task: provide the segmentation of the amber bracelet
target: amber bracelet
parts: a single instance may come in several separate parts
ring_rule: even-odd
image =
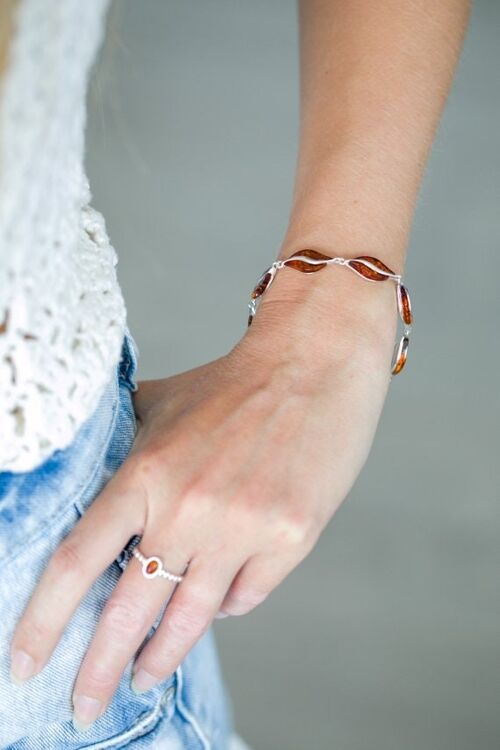
[[[413,320],[410,298],[407,288],[403,285],[401,276],[395,273],[376,257],[368,256],[362,256],[351,259],[347,259],[340,257],[331,257],[312,249],[303,249],[294,253],[286,259],[276,261],[264,271],[252,292],[250,301],[248,305],[250,311],[248,319],[248,326],[250,326],[257,309],[257,301],[270,286],[278,270],[286,266],[307,273],[315,272],[324,268],[328,265],[341,265],[347,267],[366,280],[379,282],[389,279],[395,281],[397,303],[399,314],[404,326],[403,334],[399,342],[395,347],[391,367],[391,375],[399,374],[406,363],[409,343],[409,336]]]

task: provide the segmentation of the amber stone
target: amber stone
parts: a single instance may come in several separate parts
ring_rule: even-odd
[[[400,373],[406,363],[409,341],[408,337],[403,337],[399,345],[398,350],[397,357],[394,365],[391,371],[393,375]]]
[[[365,264],[363,261],[367,261],[386,273],[394,275],[394,272],[380,260],[372,256],[360,256],[356,258],[348,260],[348,266],[350,267],[364,277],[371,280],[378,281],[383,281],[389,278],[385,275],[377,272]]]
[[[410,325],[412,324],[413,318],[411,307],[411,304],[407,288],[402,284],[398,284],[398,302],[400,314],[402,319],[405,324]]]
[[[7,330],[9,318],[9,310],[7,310],[4,319],[0,324],[0,334],[4,334]]]
[[[325,267],[327,263],[310,264],[303,260],[291,260],[296,256],[304,256],[309,257],[315,260],[331,260],[331,257],[313,249],[303,249],[305,250],[300,250],[294,253],[284,261],[285,265],[305,273],[315,272]]]
[[[251,297],[255,299],[262,295],[265,291],[269,285],[272,279],[272,273],[266,272],[261,278],[257,284],[252,292]]]
[[[156,560],[151,560],[148,564],[146,568],[146,572],[149,574],[153,574],[158,569],[159,565],[158,561]]]

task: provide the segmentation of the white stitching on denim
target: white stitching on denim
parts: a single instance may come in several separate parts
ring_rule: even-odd
[[[144,735],[153,729],[159,721],[164,710],[162,699],[162,695],[160,695],[154,708],[142,719],[133,726],[123,732],[108,739],[93,744],[81,746],[81,750],[104,750],[107,748],[117,748],[124,745],[123,743]]]

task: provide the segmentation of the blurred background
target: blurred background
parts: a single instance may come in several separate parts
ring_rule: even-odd
[[[500,462],[499,333],[500,87],[499,62],[500,4],[495,0],[476,1],[461,63],[433,151],[419,201],[405,274],[417,316],[407,370],[393,380],[370,458],[351,493],[312,553],[259,608],[245,616],[216,622],[215,631],[240,733],[258,750],[496,750],[500,747]],[[141,352],[140,376],[160,378],[223,355],[245,331],[248,294],[259,274],[274,258],[286,227],[295,165],[298,119],[298,65],[296,8],[293,0],[143,0],[117,0],[111,10],[106,41],[92,82],[88,131],[88,169],[96,207],[103,211],[119,260],[119,276],[128,302],[129,322]]]

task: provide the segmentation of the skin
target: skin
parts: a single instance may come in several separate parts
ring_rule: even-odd
[[[345,268],[330,267],[311,275],[283,268],[263,298],[252,325],[229,353],[200,367],[163,379],[141,382],[134,398],[139,427],[131,454],[52,557],[16,629],[12,642],[13,679],[27,679],[45,667],[67,622],[92,582],[116,558],[133,533],[142,535],[141,548],[145,555],[159,555],[171,571],[187,574],[179,587],[159,577],[146,582],[137,561],[132,560],[108,601],[75,682],[73,697],[76,725],[83,730],[107,708],[128,661],[133,657],[168,596],[172,596],[158,629],[135,662],[133,688],[146,689],[171,674],[218,614],[243,615],[258,605],[305,558],[348,493],[368,456],[390,382],[390,366],[397,319],[393,282],[368,283]],[[299,151],[290,220],[277,257],[286,257],[299,248],[312,247],[333,256],[375,255],[401,274],[416,196],[428,152],[452,79],[467,22],[467,0],[344,0],[303,0],[299,2],[301,115]]]
[[[0,7],[0,79],[2,78],[7,67],[10,42],[12,31],[14,14],[18,4],[18,0],[2,0]]]

